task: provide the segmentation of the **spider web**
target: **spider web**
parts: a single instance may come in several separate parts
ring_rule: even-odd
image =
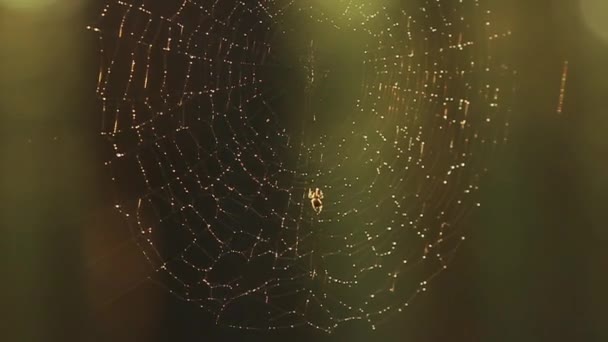
[[[102,133],[112,150],[106,164],[118,191],[116,207],[125,217],[154,271],[154,277],[179,297],[206,310],[218,324],[249,329],[276,329],[307,325],[330,332],[345,321],[360,320],[372,326],[403,310],[448,263],[463,238],[463,219],[476,203],[475,194],[489,156],[506,140],[508,107],[514,72],[499,61],[501,44],[510,33],[494,29],[489,11],[478,1],[415,1],[406,6],[384,1],[261,0],[248,2],[231,0],[118,1],[108,0],[97,23],[89,28],[99,36],[100,69],[97,92],[103,109]],[[317,188],[324,192],[322,213],[314,212],[307,191]]]

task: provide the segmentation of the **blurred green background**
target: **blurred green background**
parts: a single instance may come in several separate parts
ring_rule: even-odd
[[[165,291],[145,281],[148,266],[121,221],[109,207],[108,181],[101,171],[98,104],[95,100],[97,59],[95,37],[84,29],[99,10],[98,4],[63,0],[0,0],[0,200],[1,205],[0,256],[0,341],[141,341],[292,340],[363,341],[376,340],[400,341],[608,341],[608,114],[605,107],[608,96],[608,9],[604,0],[495,0],[489,1],[498,22],[512,29],[510,59],[519,76],[510,127],[510,142],[490,167],[493,171],[483,180],[482,209],[472,216],[467,240],[448,269],[426,295],[416,300],[411,310],[373,332],[350,325],[327,337],[313,332],[289,331],[268,335],[215,328],[199,310],[180,302]],[[562,114],[557,113],[561,78],[565,60],[569,69]]]

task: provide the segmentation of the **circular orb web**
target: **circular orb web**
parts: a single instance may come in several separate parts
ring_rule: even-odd
[[[154,278],[178,296],[205,309],[218,324],[249,329],[272,329],[309,326],[329,332],[347,321],[359,320],[373,326],[405,308],[445,268],[462,239],[462,222],[471,207],[477,206],[475,195],[489,155],[506,140],[507,117],[513,72],[500,61],[499,48],[510,32],[493,29],[490,13],[480,1],[420,1],[407,7],[394,2],[336,1],[330,10],[315,0],[251,1],[108,1],[97,23],[89,28],[99,36],[101,62],[98,89],[103,111],[102,131],[112,150],[106,164],[118,191],[116,208],[129,220],[134,236],[154,269]],[[323,193],[321,212],[315,210],[309,193],[318,187]]]

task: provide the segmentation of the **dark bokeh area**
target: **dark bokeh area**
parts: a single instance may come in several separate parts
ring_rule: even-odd
[[[591,31],[581,15],[579,1],[523,0],[492,0],[491,5],[498,24],[512,28],[510,60],[519,74],[511,118],[509,142],[494,159],[482,187],[482,207],[470,216],[467,238],[449,267],[423,296],[419,297],[407,311],[373,331],[355,324],[342,326],[332,336],[309,330],[295,330],[264,334],[216,327],[201,310],[183,302],[146,277],[152,272],[121,217],[110,206],[113,193],[102,167],[104,143],[99,135],[100,109],[94,95],[98,62],[95,36],[84,29],[100,10],[97,4],[82,5],[74,1],[22,1],[19,6],[0,0],[0,212],[0,299],[0,341],[21,341],[318,341],[608,341],[608,152],[606,102],[608,91],[608,41]],[[567,60],[568,71],[563,108],[558,112],[561,78]]]

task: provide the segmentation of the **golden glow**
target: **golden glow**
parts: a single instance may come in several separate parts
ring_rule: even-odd
[[[57,1],[53,0],[0,0],[0,7],[6,7],[14,9],[37,10],[43,9],[53,4]]]
[[[599,37],[608,42],[608,1],[602,0],[580,0],[580,3],[583,19],[588,28]]]

